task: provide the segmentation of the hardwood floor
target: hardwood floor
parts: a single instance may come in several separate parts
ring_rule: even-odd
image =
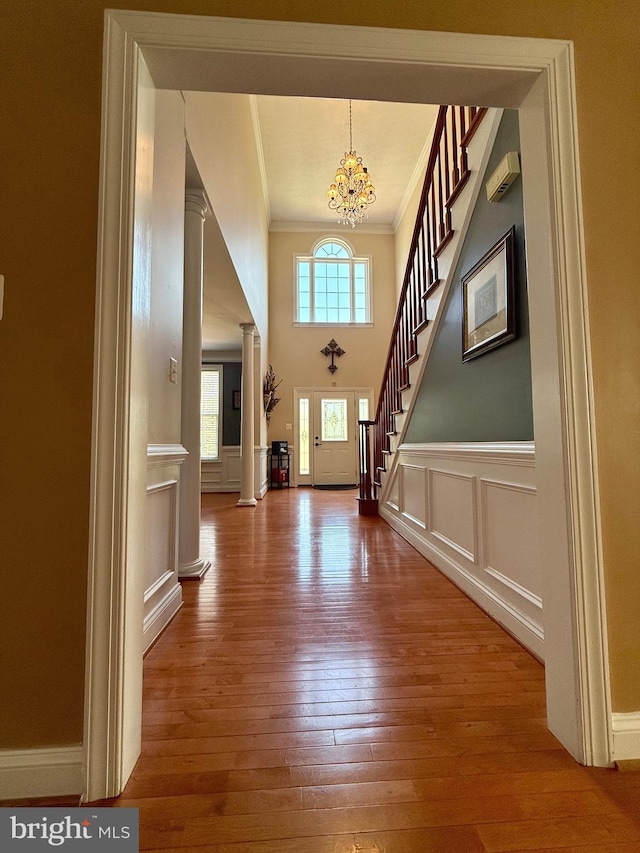
[[[202,581],[184,583],[184,607],[145,659],[143,752],[125,792],[114,805],[140,808],[141,850],[212,853],[458,853],[559,850],[586,853],[640,853],[640,774],[580,768],[545,728],[544,668],[379,518],[358,517],[354,492],[295,489],[272,492],[255,508],[236,508],[237,495],[203,496],[202,554],[214,564]]]

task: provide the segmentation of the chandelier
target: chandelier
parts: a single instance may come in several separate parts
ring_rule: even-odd
[[[349,224],[353,227],[364,218],[369,206],[376,200],[375,189],[371,182],[367,169],[362,163],[362,158],[357,156],[352,143],[352,104],[350,99],[349,104],[349,152],[346,152],[336,172],[336,176],[327,193],[329,209],[336,210],[341,224]]]

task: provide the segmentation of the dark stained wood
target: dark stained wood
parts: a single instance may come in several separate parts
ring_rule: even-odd
[[[467,159],[467,146],[487,112],[485,108],[443,106],[439,110],[432,137],[432,143],[397,308],[374,421],[371,462],[367,466],[368,471],[385,471],[385,457],[390,451],[389,435],[394,434],[396,414],[402,411],[401,391],[409,387],[408,365],[418,358],[417,335],[428,323],[426,298],[439,283],[438,259],[453,237],[451,208],[470,176]],[[375,488],[381,480],[377,477],[371,481],[371,492],[363,496],[375,499]]]
[[[640,853],[640,774],[580,768],[545,728],[544,668],[379,518],[358,515],[356,492],[295,489],[270,493],[256,508],[236,508],[237,495],[203,495],[202,554],[213,562],[202,582],[184,584],[185,605],[145,659],[143,752],[127,788],[114,805],[140,808],[141,850],[212,853],[467,853],[556,850],[589,853]]]

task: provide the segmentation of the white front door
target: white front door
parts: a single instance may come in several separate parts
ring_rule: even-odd
[[[325,391],[313,391],[313,485],[344,485],[358,483],[357,466],[357,427],[356,396],[355,391]]]

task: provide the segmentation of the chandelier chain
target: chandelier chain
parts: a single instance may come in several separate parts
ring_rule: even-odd
[[[353,151],[352,134],[352,102],[353,101],[349,100],[349,135],[350,141],[349,148],[350,152]]]

